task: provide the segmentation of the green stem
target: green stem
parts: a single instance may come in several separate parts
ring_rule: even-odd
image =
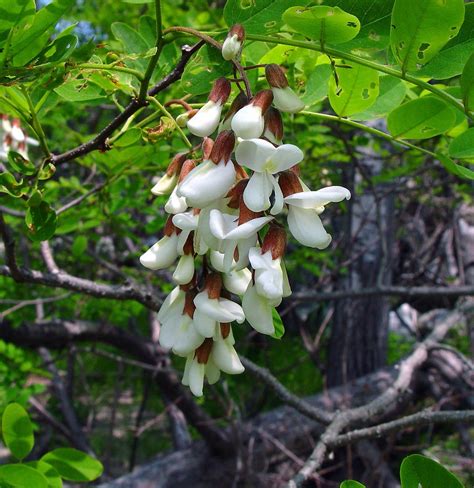
[[[407,81],[434,94],[465,114],[465,110],[462,104],[454,97],[449,94],[422,80],[413,75],[407,74],[392,68],[369,60],[356,55],[325,46],[324,47],[316,42],[312,42],[298,41],[284,38],[259,35],[248,34],[246,39],[276,44],[289,45],[319,52],[359,64],[375,70]],[[472,115],[467,114],[470,119]]]
[[[147,100],[153,104],[166,116],[170,119],[183,140],[187,147],[191,149],[193,146],[183,131],[174,118],[170,113],[158,100],[153,97],[147,97]]]
[[[37,116],[36,110],[29,94],[25,87],[20,87],[21,90],[27,101],[30,113],[30,122],[32,127],[35,132],[38,139],[41,147],[46,157],[46,159],[50,158],[51,154],[48,147],[45,134]]]
[[[406,141],[398,139],[389,134],[374,128],[362,124],[349,119],[343,118],[336,116],[317,112],[303,111],[298,114],[312,116],[324,120],[340,123],[362,130],[366,132],[394,143],[400,144],[412,149],[422,152],[431,156],[437,157],[436,154],[428,150],[410,143]]]
[[[139,80],[143,80],[143,76],[140,71],[130,68],[122,66],[118,66],[111,64],[108,65],[91,63],[81,63],[72,69],[82,69],[103,70],[121,72],[127,73],[132,75],[139,79]]]

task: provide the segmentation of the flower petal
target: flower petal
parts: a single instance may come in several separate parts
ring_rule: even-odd
[[[185,294],[178,285],[172,290],[166,298],[158,311],[157,318],[159,322],[163,322],[168,315],[173,312],[173,310],[180,307],[180,312],[182,312],[184,305],[185,298]]]
[[[203,386],[205,370],[205,364],[198,363],[197,359],[194,358],[189,368],[188,378],[189,382],[189,387],[191,391],[195,396],[199,397],[203,395]]]
[[[245,205],[251,210],[255,212],[265,211],[271,206],[270,199],[273,189],[273,185],[271,180],[266,172],[261,173],[255,172],[251,177],[244,191],[243,197]]]
[[[216,103],[212,101],[208,101],[192,118],[188,120],[187,125],[188,128],[191,133],[199,137],[206,137],[212,134],[217,128],[219,124],[222,109],[222,105],[220,103]]]
[[[204,337],[212,337],[214,333],[217,322],[214,318],[210,317],[198,309],[196,309],[193,317],[194,325],[197,331]]]
[[[273,164],[272,164],[275,169],[273,173],[284,171],[294,166],[303,160],[304,156],[303,152],[297,146],[290,144],[285,144],[278,147],[275,152],[271,159]]]
[[[176,269],[173,274],[173,278],[178,284],[183,285],[187,284],[193,279],[195,269],[194,264],[194,257],[191,255],[182,255],[179,260]]]
[[[245,370],[233,346],[224,339],[222,339],[213,343],[213,347],[211,353],[213,361],[219,369],[229,374],[240,374]]]
[[[250,283],[242,299],[242,306],[244,310],[246,319],[255,330],[263,334],[271,335],[275,332],[272,315],[272,308],[267,299],[258,295],[255,287]]]
[[[178,256],[177,247],[178,237],[175,233],[170,236],[166,236],[164,237],[156,243],[142,255],[140,257],[141,264],[147,268],[152,270],[156,270],[166,268],[172,265]]]
[[[235,153],[236,160],[240,165],[245,166],[257,172],[261,172],[265,170],[265,166],[268,160],[274,156],[276,149],[271,143],[262,139],[242,140],[237,147]]]
[[[282,191],[279,185],[277,180],[273,177],[272,181],[274,193],[274,203],[270,211],[271,215],[278,215],[283,209],[284,203],[284,199]]]
[[[280,88],[272,87],[273,97],[274,95],[273,102],[274,106],[279,110],[289,113],[296,113],[304,109],[305,104],[295,93],[291,88],[292,87],[287,86],[286,88]]]
[[[232,119],[231,126],[236,135],[237,136],[243,139],[251,139],[260,137],[264,129],[264,120],[261,108],[252,104],[248,104],[237,112]]]
[[[245,292],[247,288],[252,276],[250,270],[246,268],[238,271],[231,271],[228,273],[223,274],[223,282],[224,286],[228,291],[237,295],[242,296]]]
[[[178,181],[178,175],[169,176],[165,173],[151,189],[151,193],[156,196],[166,195],[170,194],[175,187]]]
[[[210,299],[206,291],[197,294],[193,302],[198,310],[219,322],[227,323],[235,320],[240,323],[244,322],[245,317],[241,306],[229,300],[221,298],[222,299]]]
[[[267,216],[256,218],[237,226],[225,235],[224,238],[226,240],[234,240],[247,239],[254,235],[273,219],[273,217]]]
[[[179,197],[176,192],[178,187],[175,187],[172,192],[169,198],[164,207],[165,211],[170,214],[178,214],[186,211],[188,207],[185,197]]]
[[[288,223],[289,229],[294,238],[304,245],[313,248],[324,249],[329,246],[332,238],[326,231],[316,210],[301,208],[291,205],[290,204],[288,211]]]
[[[351,194],[349,190],[340,186],[331,186],[315,191],[306,191],[293,194],[286,197],[285,202],[289,204],[303,208],[314,208],[323,207],[332,202],[339,202],[345,199],[349,200],[351,198]]]

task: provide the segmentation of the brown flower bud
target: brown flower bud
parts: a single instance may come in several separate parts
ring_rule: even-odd
[[[265,119],[265,134],[268,130],[273,137],[274,141],[270,141],[272,142],[276,141],[280,142],[283,138],[283,122],[281,114],[278,110],[273,107],[270,107],[265,114],[264,121]]]
[[[239,212],[238,225],[241,225],[252,220],[263,216],[263,212],[255,212],[251,210],[246,206],[242,195],[239,202]]]
[[[248,179],[243,179],[238,181],[229,191],[226,196],[226,198],[230,198],[229,203],[228,201],[227,206],[234,209],[238,209],[246,186],[247,186],[249,180]]]
[[[193,239],[194,237],[194,231],[191,231],[184,245],[183,246],[183,254],[188,255],[193,255],[194,253]]]
[[[279,65],[275,64],[268,64],[265,69],[266,78],[270,86],[274,88],[286,88],[288,85],[288,81],[285,74],[283,70]]]
[[[275,259],[281,258],[284,256],[287,242],[286,232],[284,228],[280,226],[275,225],[271,225],[263,241],[262,248],[262,255],[271,250],[272,258]]]
[[[252,104],[261,108],[262,114],[265,114],[269,107],[270,107],[273,100],[273,94],[271,90],[262,90],[255,95],[251,101]]]
[[[214,143],[213,139],[209,137],[205,137],[203,140],[201,147],[202,148],[203,158],[204,160],[208,160],[210,156]]]
[[[278,182],[281,189],[284,197],[297,193],[304,192],[300,181],[296,173],[288,169],[288,171],[281,172]]]
[[[208,98],[208,100],[218,103],[222,105],[226,102],[230,95],[231,89],[231,84],[226,78],[222,77],[215,81]]]
[[[195,359],[196,357],[198,363],[201,364],[207,364],[213,345],[213,341],[212,338],[206,338],[202,344],[196,349],[195,354]]]
[[[173,224],[172,219],[173,215],[170,215],[167,220],[164,227],[164,235],[169,237],[174,233],[178,234],[182,231]]]
[[[187,154],[185,153],[179,153],[174,156],[167,169],[165,174],[171,177],[175,175],[179,175],[180,172],[184,162],[185,162]]]
[[[185,302],[183,310],[183,313],[188,315],[191,318],[193,318],[196,307],[195,308],[194,299],[196,295],[196,294],[195,290],[190,290],[185,292]]]
[[[239,164],[235,163],[234,165],[236,172],[236,178],[237,180],[248,179],[249,177],[248,173],[247,172],[244,167],[240,166]]]
[[[235,143],[235,136],[233,131],[228,130],[220,132],[215,142],[210,154],[209,159],[216,164],[223,160],[227,162],[231,159],[231,155],[234,149]]]
[[[220,323],[220,328],[223,339],[225,339],[229,336],[231,329],[231,324],[229,323]]]
[[[237,40],[241,43],[243,43],[245,39],[245,31],[244,27],[240,24],[234,24],[229,31],[227,37],[231,37],[235,35],[237,36]]]
[[[221,296],[222,284],[222,276],[218,273],[212,273],[207,275],[205,279],[204,289],[206,290],[210,299],[216,299]]]
[[[196,166],[196,162],[193,160],[187,159],[183,164],[180,173],[179,178],[179,182],[182,182],[185,178]]]

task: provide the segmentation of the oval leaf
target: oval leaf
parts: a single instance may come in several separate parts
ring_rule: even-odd
[[[32,461],[25,464],[40,472],[46,479],[48,484],[48,488],[62,488],[63,484],[60,476],[56,470],[49,464],[45,462],[41,461]]]
[[[458,136],[457,138],[452,141],[449,147],[449,155],[454,158],[463,159],[474,158],[474,126]]]
[[[435,0],[396,0],[392,11],[390,40],[393,53],[400,65],[403,72],[415,70],[423,65],[433,58],[449,40],[457,35],[464,19],[464,0],[456,0],[443,1]]]
[[[407,457],[403,460],[400,468],[401,488],[418,488],[419,486],[433,488],[463,488],[462,484],[456,477],[437,462],[421,455],[415,454]]]
[[[80,451],[72,448],[58,448],[44,455],[40,460],[49,464],[54,467],[61,477],[67,480],[81,482],[92,481],[98,478],[103,473],[103,466],[99,461]]]
[[[379,77],[376,71],[357,64],[352,64],[343,60],[335,67],[337,78],[332,76],[329,83],[329,99],[331,106],[339,116],[348,116],[365,110],[375,103],[379,93]]]
[[[40,488],[48,488],[48,482],[42,473],[32,467],[21,464],[9,464],[7,465],[0,466],[0,483],[5,482],[8,487],[23,488],[29,487]]]
[[[388,116],[387,121],[388,129],[393,136],[409,139],[427,139],[445,132],[455,125],[456,121],[456,113],[445,102],[437,98],[430,96],[426,96],[421,98],[410,101],[393,110]]]
[[[11,452],[14,457],[20,460],[24,459],[30,452],[34,444],[34,440],[33,427],[27,412],[19,403],[11,403],[6,408],[2,417],[2,429],[4,442]]]
[[[340,488],[365,488],[365,485],[353,480],[346,480],[341,483]]]
[[[465,108],[470,111],[474,111],[474,52],[473,52],[463,69],[460,81],[461,91]]]
[[[319,40],[321,44],[328,43],[336,44],[346,42],[356,37],[360,29],[360,23],[357,17],[344,11],[338,7],[320,6],[315,6],[307,8],[300,6],[289,8],[283,15],[283,19],[285,23],[299,33],[314,40]]]
[[[30,207],[27,210],[25,218],[25,222],[29,232],[28,233],[29,237],[34,241],[40,241],[47,240],[54,235],[57,223],[57,217],[55,212],[46,201],[42,201],[39,205]]]

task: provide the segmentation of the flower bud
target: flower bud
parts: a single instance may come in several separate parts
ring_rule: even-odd
[[[222,131],[218,136],[213,146],[208,159],[217,164],[223,161],[226,163],[231,159],[231,155],[234,149],[235,143],[235,137],[233,132],[229,130],[230,131]]]
[[[202,344],[196,349],[195,354],[196,359],[199,364],[207,364],[213,345],[213,340],[210,338],[206,338]]]
[[[287,240],[286,233],[285,229],[279,226],[275,225],[271,225],[263,241],[262,248],[262,255],[270,250],[273,259],[283,258],[285,252]]]
[[[301,111],[305,105],[289,86],[288,81],[281,67],[276,64],[270,64],[266,66],[266,77],[269,84],[272,88],[273,95],[274,97],[273,102],[276,108],[284,112],[295,113]]]
[[[255,95],[251,102],[237,112],[232,119],[231,126],[236,135],[244,139],[258,138],[262,135],[264,128],[264,115],[272,103],[273,95],[270,90],[262,90]]]
[[[222,46],[222,55],[225,60],[230,60],[238,58],[241,52],[245,38],[245,31],[242,25],[238,24],[234,24],[228,33],[226,38]]]
[[[248,178],[244,179],[238,181],[229,191],[226,196],[226,198],[229,198],[227,205],[229,208],[238,209],[241,201],[243,197],[243,193],[248,182]]]
[[[213,133],[218,127],[223,106],[230,94],[231,88],[230,82],[224,78],[218,78],[215,82],[208,98],[208,102],[188,121],[187,126],[191,133],[200,137],[206,137]]]
[[[152,194],[158,196],[163,195],[170,194],[173,189],[176,185],[178,181],[178,177],[181,170],[183,164],[186,159],[186,153],[178,153],[172,160],[167,169],[165,173],[159,180],[151,190]]]
[[[176,121],[179,127],[184,128],[185,128],[189,119],[193,117],[198,111],[197,109],[193,109],[186,112],[180,114],[176,117]]]
[[[291,170],[281,172],[278,182],[279,185],[284,197],[297,193],[303,192],[303,188],[299,179],[299,178],[295,172]]]
[[[281,115],[279,111],[273,107],[270,107],[267,111],[264,118],[265,124],[265,128],[263,136],[273,143],[273,144],[280,145],[282,144],[283,134],[283,123]]]
[[[219,128],[221,130],[229,130],[231,127],[231,122],[233,117],[240,109],[244,107],[248,104],[249,100],[244,92],[240,92],[234,99],[221,124]]]
[[[213,139],[209,138],[210,137],[205,137],[203,140],[201,147],[202,148],[203,160],[207,160],[211,157],[210,156],[214,143]]]

